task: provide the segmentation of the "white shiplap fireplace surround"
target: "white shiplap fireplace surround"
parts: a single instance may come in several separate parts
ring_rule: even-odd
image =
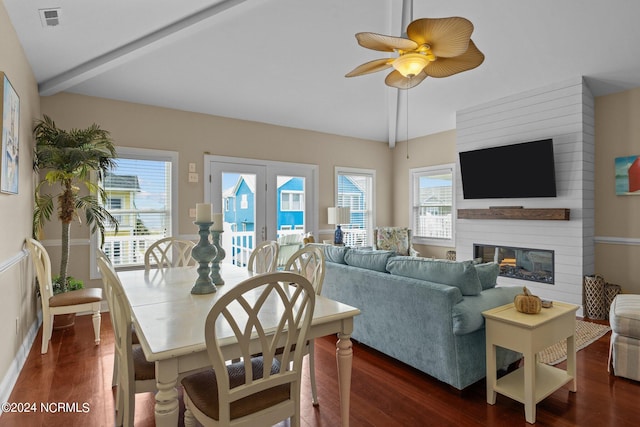
[[[478,244],[545,249],[555,251],[555,284],[545,284],[502,277],[498,277],[498,284],[526,286],[535,294],[546,299],[582,304],[582,280],[584,275],[593,274],[594,268],[594,99],[582,76],[567,81],[501,99],[457,112],[456,125],[457,152],[538,140],[553,138],[556,174],[557,198],[464,200],[458,159],[456,182],[456,209],[484,209],[495,206],[521,206],[525,208],[570,208],[570,220],[456,219],[456,242],[457,260],[473,259],[473,245]]]

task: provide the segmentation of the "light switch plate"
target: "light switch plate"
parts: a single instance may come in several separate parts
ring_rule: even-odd
[[[190,208],[189,211],[189,217],[191,218],[195,218],[196,216],[196,209],[194,208]]]
[[[188,182],[193,183],[197,183],[198,181],[198,174],[193,172],[190,172],[188,178]]]
[[[189,163],[188,168],[189,166],[189,172],[196,172],[196,163]]]

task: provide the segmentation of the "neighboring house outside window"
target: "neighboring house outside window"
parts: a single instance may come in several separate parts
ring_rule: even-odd
[[[454,202],[455,198],[454,173],[454,163],[436,166],[410,169],[411,181],[410,193],[411,197],[411,224],[413,240],[415,243],[441,246],[454,246]]]
[[[162,238],[174,235],[177,228],[175,212],[175,187],[176,183],[177,153],[157,150],[150,150],[119,148],[116,167],[106,174],[101,184],[107,195],[107,202],[105,206],[118,220],[119,228],[116,234],[114,227],[108,226],[105,230],[105,242],[103,250],[109,257],[116,267],[140,267],[144,265],[144,254],[149,245]],[[92,244],[96,247],[99,242],[97,236]],[[95,262],[93,257],[92,268]]]
[[[351,216],[351,220],[350,224],[341,225],[344,235],[343,239],[346,246],[367,246],[372,244],[373,240],[374,210],[373,211],[375,190],[375,170],[344,168],[337,167],[336,170],[336,206],[341,207],[350,207]]]

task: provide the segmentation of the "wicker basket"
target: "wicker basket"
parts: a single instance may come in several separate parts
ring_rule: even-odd
[[[456,259],[456,251],[452,250],[450,250],[446,252],[446,259],[448,260],[455,261]]]
[[[621,293],[621,288],[618,284],[605,283],[605,302],[606,318],[609,319],[609,313],[610,307],[614,299],[617,295]]]
[[[606,282],[602,276],[596,274],[592,276],[584,276],[583,285],[583,303],[585,314],[584,312],[585,317],[592,319],[604,320],[607,316],[608,306],[605,305],[605,286]]]

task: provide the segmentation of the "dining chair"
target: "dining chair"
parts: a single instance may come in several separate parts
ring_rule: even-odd
[[[193,241],[178,239],[174,237],[167,237],[152,243],[145,252],[145,270],[149,270],[153,267],[163,268],[164,267],[176,267],[196,265],[196,261],[191,256],[191,252],[195,244]]]
[[[109,309],[109,314],[112,325],[115,325],[115,320],[111,306],[113,305],[112,298],[112,288],[109,282],[105,281],[103,277],[103,293],[106,298]],[[118,385],[119,358],[116,352],[114,355],[114,362],[112,380],[112,387]],[[102,259],[112,267],[112,263],[108,256],[102,249],[98,248],[96,251],[96,260]]]
[[[93,312],[92,318],[96,345],[100,344],[100,331],[101,321],[100,306],[102,299],[102,290],[98,288],[85,288],[66,292],[54,295],[53,292],[50,257],[42,244],[34,239],[28,238],[25,242],[35,268],[39,286],[42,309],[43,323],[41,353],[45,354],[48,350],[48,345],[52,335],[54,315],[87,312]]]
[[[324,251],[321,246],[307,245],[294,253],[285,264],[284,271],[290,271],[300,274],[309,280],[313,286],[316,294],[320,296],[325,274],[325,262]],[[317,394],[317,388],[315,378],[315,369],[314,352],[315,354],[314,340],[309,340],[305,348],[304,354],[309,354],[309,358],[310,380],[312,392],[312,403],[315,407],[319,405]]]
[[[311,283],[303,276],[290,272],[271,272],[249,278],[219,297],[211,309],[205,321],[205,339],[207,350],[213,369],[187,376],[182,380],[185,409],[184,427],[195,426],[196,419],[205,426],[270,426],[289,418],[291,426],[298,427],[300,423],[300,388],[303,353],[295,349],[302,349],[307,339],[315,304],[315,292]],[[238,343],[238,352],[231,354],[223,353],[222,347],[229,339],[232,335]],[[275,353],[279,347],[284,349],[280,357]],[[238,358],[238,362],[226,363]],[[274,311],[274,302],[278,308]]]
[[[114,373],[117,368],[117,377],[116,406],[116,426],[133,426],[135,411],[135,393],[151,392],[156,390],[155,369],[155,364],[146,360],[140,344],[134,344],[132,338],[132,321],[131,310],[120,281],[108,258],[98,257],[98,265],[107,297],[113,325],[115,351],[114,358]]]
[[[277,241],[263,241],[257,245],[251,253],[248,261],[247,268],[250,271],[258,274],[275,271],[277,267],[279,248]]]

